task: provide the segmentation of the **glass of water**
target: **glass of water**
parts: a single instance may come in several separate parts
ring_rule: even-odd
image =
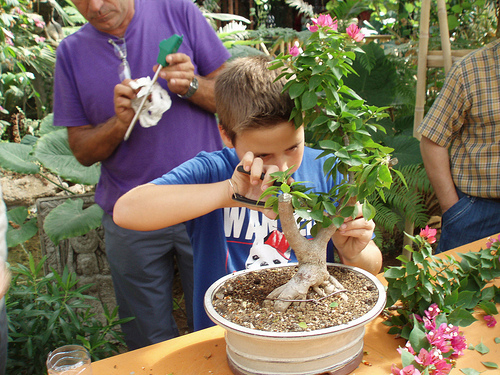
[[[85,347],[78,345],[66,345],[61,347],[60,347],[49,353],[46,363],[48,372],[48,375],[92,375],[91,362],[90,354]]]

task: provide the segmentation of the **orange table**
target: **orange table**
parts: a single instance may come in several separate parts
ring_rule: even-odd
[[[205,374],[232,375],[226,360],[224,336],[224,330],[218,326],[213,327],[99,361],[92,363],[93,375],[198,375]],[[366,326],[366,332],[364,340],[364,355],[362,364],[351,375],[367,375],[390,374],[392,364],[396,363],[400,367],[400,356],[395,349],[405,345],[405,341],[387,333],[390,327],[384,326],[382,317],[378,317]],[[500,321],[495,328],[488,328],[483,319],[478,316],[479,320],[468,327],[461,328],[465,335],[468,345],[477,345],[482,343],[490,349],[489,353],[482,355],[474,350],[466,350],[465,355],[458,359],[456,368],[451,371],[452,375],[464,374],[459,369],[472,368],[486,375],[500,374],[500,369],[488,369],[480,362],[494,362],[500,366],[500,344],[495,344],[494,339],[500,336]],[[486,238],[450,251],[445,254],[452,254],[476,250],[485,246]],[[385,280],[381,274],[377,277],[385,283]],[[495,285],[500,286],[500,280],[496,279]]]

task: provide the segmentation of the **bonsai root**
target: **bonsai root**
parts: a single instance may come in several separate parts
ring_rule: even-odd
[[[264,305],[268,307],[272,303],[274,306],[274,310],[278,312],[283,312],[293,303],[299,304],[299,308],[305,308],[305,303],[312,300],[307,298],[307,294],[311,288],[323,298],[336,293],[342,293],[342,298],[347,302],[347,295],[344,293],[346,289],[339,282],[324,269],[315,265],[299,265],[299,270],[287,283],[277,288],[267,296]]]

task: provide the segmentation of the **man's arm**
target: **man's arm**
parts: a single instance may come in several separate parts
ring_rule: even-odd
[[[122,141],[130,123],[135,113],[131,106],[131,101],[135,96],[135,92],[127,83],[131,80],[126,80],[114,88],[114,103],[116,115],[105,122],[96,126],[88,125],[67,128],[69,145],[75,157],[82,165],[89,166],[97,162],[107,159],[114,151]]]
[[[456,203],[459,199],[456,190],[451,173],[448,149],[437,144],[426,137],[422,136],[420,143],[420,147],[423,160],[427,175],[433,187],[439,202],[441,209],[443,213]]]

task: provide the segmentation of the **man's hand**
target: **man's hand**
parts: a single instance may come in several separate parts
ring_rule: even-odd
[[[132,89],[129,85],[130,79],[126,79],[121,83],[115,86],[114,93],[114,107],[116,116],[118,121],[125,130],[126,131],[134,116],[135,112],[132,107],[132,100],[136,98],[136,91]]]
[[[161,69],[160,77],[166,80],[170,91],[176,94],[182,95],[186,94],[189,88],[190,84],[194,77],[194,66],[189,56],[182,53],[174,53],[166,56],[166,61],[169,65]],[[156,68],[157,70],[160,66],[159,64]]]

